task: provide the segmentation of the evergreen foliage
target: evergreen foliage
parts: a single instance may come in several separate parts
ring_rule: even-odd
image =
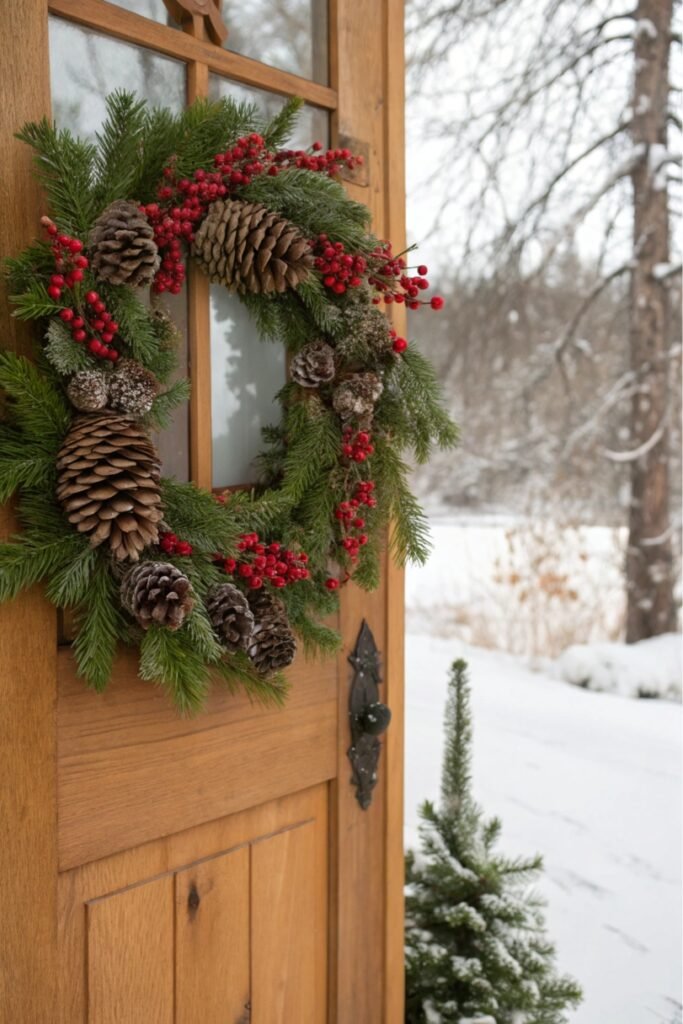
[[[263,337],[282,344],[290,354],[319,339],[337,348],[338,378],[309,393],[291,382],[278,394],[281,422],[265,431],[259,487],[227,496],[223,503],[191,484],[162,479],[163,521],[193,549],[176,564],[191,582],[195,607],[175,633],[156,626],[144,632],[120,606],[121,569],[104,545],[94,550],[67,520],[55,499],[56,458],[73,420],[66,389],[73,374],[95,367],[110,375],[116,370],[75,337],[67,324],[88,313],[88,292],[96,291],[116,329],[115,354],[134,361],[156,378],[160,390],[141,423],[150,430],[164,429],[174,408],[189,398],[189,382],[177,378],[178,332],[156,295],[150,302],[142,290],[98,280],[88,262],[64,299],[52,280],[58,259],[49,242],[36,242],[5,264],[16,317],[38,321],[41,344],[34,363],[8,353],[0,354],[0,388],[5,393],[4,420],[0,425],[0,502],[18,494],[17,513],[23,532],[0,548],[0,599],[10,598],[35,582],[46,581],[48,597],[60,608],[74,608],[77,627],[74,650],[80,673],[96,689],[107,685],[118,643],[140,646],[140,675],[164,686],[184,713],[199,708],[213,674],[261,701],[281,702],[287,690],[282,676],[259,677],[247,656],[225,654],[212,631],[203,603],[210,586],[225,579],[214,558],[239,558],[240,535],[253,532],[308,556],[308,577],[277,592],[306,653],[335,651],[340,641],[334,629],[320,621],[337,613],[339,596],[324,585],[347,568],[336,510],[372,472],[376,488],[371,506],[362,509],[367,537],[355,567],[354,580],[368,590],[378,585],[388,526],[393,521],[391,549],[397,560],[424,559],[429,551],[425,519],[408,485],[409,467],[401,452],[409,450],[422,462],[434,448],[452,446],[457,434],[442,408],[438,381],[429,364],[416,352],[377,352],[361,338],[352,339],[345,311],[352,305],[370,306],[372,295],[367,286],[341,296],[325,285],[317,270],[285,293],[240,295]],[[93,224],[115,199],[156,204],[166,168],[177,179],[215,169],[214,157],[254,131],[274,150],[286,145],[302,102],[293,99],[266,125],[251,104],[200,100],[178,114],[148,106],[129,92],[117,91],[107,99],[107,117],[92,145],[42,120],[25,126],[17,136],[32,147],[56,232],[67,232],[88,252]],[[369,231],[369,210],[349,198],[340,183],[325,173],[278,165],[277,174],[255,174],[247,185],[234,186],[236,197],[260,202],[293,221],[307,239],[324,233],[354,255],[367,257],[379,244]],[[333,405],[333,390],[346,375],[370,370],[385,386],[371,423],[375,448],[371,467],[342,456],[343,424]],[[142,558],[159,560],[161,551],[153,546],[142,552]]]
[[[460,659],[452,665],[445,721],[445,739],[440,808],[427,801],[422,808],[421,853],[407,853],[406,950],[407,990],[406,1021],[410,1024],[462,1024],[484,1018],[499,1024],[564,1024],[568,1019],[566,1011],[580,1002],[581,992],[574,980],[556,972],[554,946],[546,939],[541,901],[530,888],[542,869],[541,857],[511,858],[495,850],[502,826],[498,819],[485,820],[471,793],[471,759],[472,727],[467,664]]]

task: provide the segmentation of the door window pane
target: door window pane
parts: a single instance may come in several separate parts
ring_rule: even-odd
[[[285,382],[285,355],[282,345],[262,341],[251,318],[237,297],[220,285],[211,285],[211,327],[213,486],[220,487],[252,482],[257,477],[252,462],[262,446],[261,427],[280,422],[280,409],[272,398]],[[243,87],[218,76],[210,76],[210,95],[212,99],[227,96],[256,103],[266,117],[274,116],[285,102],[283,98],[257,89]],[[293,146],[306,147],[315,139],[320,139],[326,146],[328,137],[327,113],[307,106],[302,112]]]
[[[175,27],[179,27],[168,11],[163,0],[108,0],[117,6],[121,7],[128,11],[145,17],[149,19],[168,26]]]
[[[328,0],[252,0],[247,5],[236,0],[222,0],[222,18],[229,31],[224,45],[230,50],[323,84],[328,84]]]
[[[106,37],[57,18],[50,18],[50,61],[53,117],[59,127],[67,128],[79,136],[92,139],[106,117],[105,98],[113,90],[125,88],[154,105],[163,105],[179,111],[185,105],[185,68],[183,64],[147,50]],[[187,406],[183,406],[175,411],[172,423],[157,440],[165,475],[187,480],[189,476],[189,422]],[[180,331],[179,352],[179,375],[186,376],[188,363],[187,344],[187,298],[184,290],[179,296],[164,296],[164,303]],[[150,5],[152,0],[135,0]]]

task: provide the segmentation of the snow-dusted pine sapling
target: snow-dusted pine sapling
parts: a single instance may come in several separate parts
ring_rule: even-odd
[[[471,793],[471,756],[472,728],[467,664],[460,659],[452,665],[445,719],[445,747],[439,808],[426,801],[421,810],[421,854],[407,853],[406,1024],[565,1024],[567,1009],[580,1003],[581,990],[574,980],[557,972],[554,947],[546,937],[541,900],[529,889],[543,868],[540,856],[512,859],[494,850],[501,828],[499,819],[485,820]]]

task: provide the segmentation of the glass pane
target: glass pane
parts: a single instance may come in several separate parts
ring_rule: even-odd
[[[252,482],[256,477],[252,461],[262,446],[260,427],[279,422],[279,408],[272,398],[285,382],[285,360],[283,347],[261,340],[252,320],[236,296],[229,293],[219,284],[211,287],[211,325],[213,485],[219,487]],[[243,87],[218,76],[210,76],[210,94],[212,99],[227,96],[256,103],[266,116],[274,116],[284,103],[283,98],[261,90]],[[328,117],[325,112],[308,106],[302,112],[296,137],[291,141],[294,147],[307,147],[315,138],[328,145]]]
[[[328,0],[252,0],[249,4],[239,3],[235,0],[224,0],[222,7],[222,18],[229,31],[225,46],[230,50],[323,84],[328,84]]]
[[[211,75],[209,83],[209,97],[214,100],[224,97],[229,97],[239,102],[244,101],[257,104],[259,108],[268,119],[276,115],[286,102],[284,97],[253,87],[244,86],[217,75]],[[305,105],[300,112],[295,132],[288,144],[295,148],[308,148],[312,142],[318,140],[326,147],[329,143],[329,116],[327,111],[317,107]]]
[[[162,104],[178,111],[185,103],[185,65],[144,49],[111,39],[57,18],[50,18],[50,60],[53,115],[59,127],[67,128],[82,137],[93,138],[106,116],[105,97],[116,88],[125,88],[136,93],[153,104]],[[172,424],[157,440],[165,474],[186,481],[189,477],[189,420],[186,406],[176,410]],[[187,375],[187,298],[184,292],[177,296],[166,297],[166,305],[180,331],[179,375]],[[135,0],[140,5],[152,6],[152,0]]]
[[[117,6],[121,7],[128,11],[145,17],[149,19],[168,26],[175,27],[179,27],[176,22],[171,16],[162,0],[108,0]]]

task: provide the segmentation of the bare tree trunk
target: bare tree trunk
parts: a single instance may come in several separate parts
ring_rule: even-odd
[[[634,456],[631,466],[631,495],[627,565],[628,606],[627,611],[627,639],[628,643],[675,629],[671,528],[669,512],[669,406],[668,391],[669,297],[667,283],[657,278],[654,268],[669,261],[669,235],[666,154],[669,90],[668,71],[673,0],[639,0],[636,14],[635,61],[632,136],[635,145],[642,148],[644,154],[632,172],[634,211],[634,266],[631,283],[630,348],[632,369],[643,383],[632,403],[631,438]]]

